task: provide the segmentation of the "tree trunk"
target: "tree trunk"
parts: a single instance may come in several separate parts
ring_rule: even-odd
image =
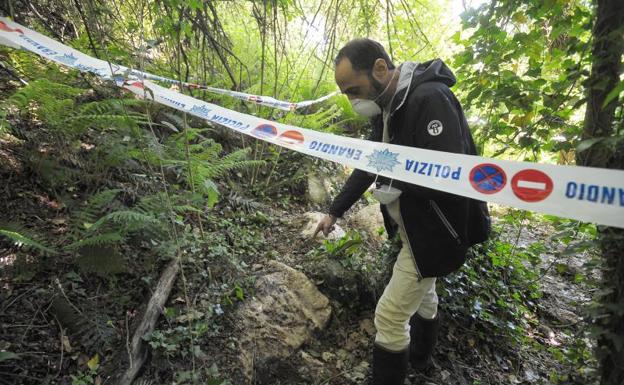
[[[624,8],[620,0],[598,0],[593,34],[592,61],[592,69],[588,84],[588,99],[584,125],[584,138],[610,138],[599,142],[589,149],[577,155],[577,163],[586,166],[624,169],[624,139],[615,129],[615,114],[617,109],[622,107],[618,97],[602,108],[607,95],[619,83],[622,70],[622,56],[624,52]],[[601,250],[604,258],[603,293],[600,299],[600,316],[594,319],[599,329],[597,355],[600,365],[601,385],[624,385],[624,229],[604,228],[599,233]]]

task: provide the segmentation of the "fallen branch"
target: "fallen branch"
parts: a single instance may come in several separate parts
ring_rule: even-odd
[[[134,334],[131,342],[129,362],[130,364],[128,368],[120,379],[117,385],[131,385],[136,376],[147,358],[147,352],[146,343],[143,339],[143,336],[152,332],[160,315],[164,305],[168,298],[179,271],[179,265],[178,260],[173,260],[163,272],[161,276],[154,292],[148,304],[141,322]]]

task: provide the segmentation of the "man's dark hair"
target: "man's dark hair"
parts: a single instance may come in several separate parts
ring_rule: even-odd
[[[337,65],[344,58],[348,58],[351,63],[354,70],[359,71],[363,70],[368,72],[372,71],[375,61],[380,58],[385,60],[389,69],[394,69],[395,67],[383,46],[379,43],[373,40],[365,38],[360,38],[349,41],[345,46],[341,48],[336,57],[333,64]]]

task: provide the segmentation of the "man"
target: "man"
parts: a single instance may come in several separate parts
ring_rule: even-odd
[[[438,300],[435,289],[436,278],[457,270],[464,263],[467,248],[486,239],[489,231],[489,215],[485,203],[416,185],[395,181],[359,170],[354,170],[342,190],[333,201],[328,214],[318,224],[315,235],[321,231],[326,235],[331,232],[337,219],[353,205],[375,180],[379,186],[373,193],[379,198],[386,228],[389,237],[399,234],[403,245],[393,268],[392,275],[376,307],[374,323],[377,329],[373,352],[373,385],[402,385],[406,375],[408,362],[418,371],[429,367],[439,327],[437,312]],[[455,84],[455,76],[440,59],[421,63],[407,62],[396,68],[381,45],[369,39],[356,39],[345,45],[339,52],[335,60],[335,79],[342,92],[347,95],[355,111],[372,119],[373,130],[369,140],[455,153],[476,154],[475,146],[460,104],[449,88]]]

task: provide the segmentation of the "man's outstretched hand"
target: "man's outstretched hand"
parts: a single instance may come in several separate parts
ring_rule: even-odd
[[[313,237],[316,238],[317,234],[322,231],[324,235],[325,236],[326,236],[335,229],[334,224],[336,223],[337,219],[337,218],[331,215],[325,215],[319,222],[314,233]]]

